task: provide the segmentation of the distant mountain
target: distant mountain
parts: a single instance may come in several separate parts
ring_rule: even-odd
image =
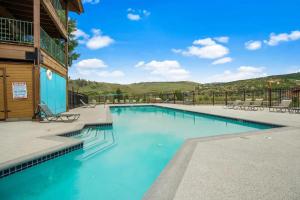
[[[300,73],[294,73],[292,74],[278,75],[252,79],[242,80],[224,83],[212,83],[204,84],[193,82],[186,81],[172,82],[146,82],[127,84],[118,84],[101,82],[89,81],[81,79],[71,80],[69,82],[69,88],[74,88],[74,90],[91,96],[96,96],[106,94],[112,94],[116,93],[116,89],[120,89],[122,93],[133,94],[156,93],[166,92],[183,91],[192,91],[196,89],[203,91],[223,91],[227,90],[229,91],[257,89],[262,89],[267,88],[270,81],[272,82],[272,88],[283,88],[300,87]]]

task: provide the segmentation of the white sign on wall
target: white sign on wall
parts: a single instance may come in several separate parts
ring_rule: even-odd
[[[13,99],[22,99],[27,98],[27,87],[26,82],[13,82],[12,85]]]

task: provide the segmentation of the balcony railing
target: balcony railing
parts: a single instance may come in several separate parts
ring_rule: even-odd
[[[32,22],[19,20],[6,18],[0,17],[0,41],[16,43],[31,44],[33,44],[33,24]]]
[[[33,22],[19,20],[0,17],[0,42],[5,42],[21,44],[28,44],[33,45],[34,40],[33,33]],[[65,58],[64,45],[59,39],[55,39],[51,37],[41,28],[41,39],[40,44],[42,49],[43,49],[56,60],[62,64],[63,65],[65,65]]]
[[[52,56],[63,65],[65,65],[65,59],[64,44],[59,41],[58,39],[54,39],[51,37],[41,28],[41,48],[43,49]]]
[[[61,21],[64,25],[65,27],[66,25],[66,11],[64,10],[60,0],[51,0],[51,2],[55,10]]]

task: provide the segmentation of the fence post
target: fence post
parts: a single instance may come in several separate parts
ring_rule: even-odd
[[[174,104],[176,104],[176,96],[175,92],[173,93],[174,97],[173,95],[174,99],[173,97]]]
[[[247,100],[246,99],[246,91],[244,89],[243,94],[243,101]]]
[[[195,91],[193,91],[192,95],[193,93],[193,105],[195,105]]]
[[[228,95],[226,90],[225,92],[225,104],[227,107],[228,103]]]
[[[72,87],[72,108],[75,108],[75,101],[74,103],[75,99],[74,92],[74,87]]]
[[[297,96],[296,94],[297,98],[297,102],[296,100],[297,104],[297,108],[298,107],[300,106],[300,90],[297,90]]]
[[[282,91],[280,87],[279,92],[279,102],[283,101],[282,100]]]
[[[272,93],[271,88],[268,89],[269,103],[269,107],[273,106],[272,105]]]

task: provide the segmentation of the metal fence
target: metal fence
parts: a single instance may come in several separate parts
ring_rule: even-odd
[[[78,107],[82,106],[82,104],[80,100],[80,98],[83,102],[87,103],[89,102],[88,97],[88,96],[71,90],[69,90],[68,93],[68,105],[69,109],[77,108]]]
[[[62,5],[60,0],[51,0],[51,2],[57,14],[64,26],[66,26],[66,20],[67,22],[66,16],[66,12]]]
[[[55,39],[49,36],[46,31],[44,31],[41,27],[41,48],[43,49],[63,65],[65,65],[66,58],[64,50],[64,44],[57,39]]]
[[[31,44],[33,44],[33,23],[28,21],[19,20],[1,17],[0,18],[0,41],[16,43]]]
[[[136,95],[122,94],[108,94],[99,96],[94,98],[97,102],[102,103],[163,103],[184,104],[201,105],[199,104],[221,105],[225,105],[236,100],[240,100],[245,101],[246,99],[250,99],[254,101],[256,99],[263,99],[263,105],[267,107],[279,105],[281,101],[287,99],[292,99],[292,107],[300,107],[300,88],[282,88],[280,89],[271,89],[253,90],[231,91],[224,91],[220,92],[210,91],[195,91],[183,92],[155,93],[140,94]]]
[[[34,41],[33,30],[33,23],[28,21],[19,20],[7,18],[0,17],[0,41],[4,42],[15,43],[28,44],[32,45]],[[63,42],[58,39],[50,37],[46,31],[44,31],[41,27],[41,39],[40,43],[42,49],[43,49],[52,56],[52,57],[63,65],[65,65],[66,58],[64,48],[64,42]]]

